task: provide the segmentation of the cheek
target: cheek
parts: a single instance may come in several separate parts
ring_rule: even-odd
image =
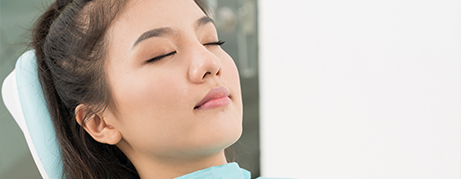
[[[140,73],[132,76],[124,75],[116,78],[116,84],[114,84],[112,89],[117,112],[116,119],[118,123],[117,127],[121,132],[125,140],[134,146],[146,149],[152,148],[151,144],[164,144],[166,139],[169,139],[175,131],[187,131],[187,126],[181,121],[189,115],[188,109],[193,110],[193,106],[189,107],[190,100],[187,97],[187,89],[183,80],[173,74],[171,72],[167,74],[157,73]],[[151,142],[145,142],[147,138]]]
[[[187,98],[187,91],[185,85],[184,80],[181,80],[178,74],[173,72],[174,70],[170,68],[169,73],[162,73],[162,69],[156,70],[149,69],[145,70],[140,70],[135,73],[125,74],[120,73],[115,75],[112,81],[112,93],[117,112],[120,116],[121,123],[125,123],[127,125],[136,125],[136,127],[155,126],[154,124],[163,120],[168,117],[174,118],[172,111],[181,111],[186,109],[188,104],[190,103]],[[128,123],[124,120],[128,118]],[[147,121],[138,121],[143,119]],[[182,101],[182,103],[178,103],[178,101]],[[141,123],[146,122],[144,125]]]
[[[146,114],[151,113],[158,114],[173,107],[181,107],[175,105],[175,101],[176,101],[185,95],[180,82],[171,75],[165,77],[162,75],[149,74],[145,75],[139,75],[133,78],[125,78],[125,80],[119,80],[119,85],[114,87],[114,96],[116,104],[121,108],[119,112],[126,113],[137,114],[135,113]]]

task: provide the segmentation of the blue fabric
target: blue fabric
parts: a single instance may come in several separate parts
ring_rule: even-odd
[[[234,163],[230,163],[219,166],[212,167],[194,172],[180,177],[174,178],[177,179],[251,179],[251,173],[248,171],[239,167],[238,163],[232,162]],[[273,178],[259,177],[256,179],[283,179],[281,178]]]
[[[237,163],[229,163],[224,165],[212,167],[194,172],[180,177],[175,178],[178,179],[249,179],[252,177],[251,176],[250,172],[244,169],[241,169]]]
[[[59,147],[52,122],[46,106],[45,99],[42,92],[37,73],[37,67],[35,54],[35,50],[30,50],[22,55],[18,60],[15,67],[17,87],[21,105],[28,130],[31,136],[32,140],[41,162],[48,176],[52,179],[61,178],[63,169],[60,157]]]

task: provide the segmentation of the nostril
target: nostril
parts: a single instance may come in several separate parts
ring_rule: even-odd
[[[206,72],[203,76],[202,78],[203,80],[206,76],[207,75],[212,74],[210,72]]]

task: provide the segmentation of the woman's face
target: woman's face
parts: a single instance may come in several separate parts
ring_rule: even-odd
[[[123,139],[118,145],[126,154],[128,150],[131,156],[144,157],[148,156],[155,157],[163,156],[168,157],[192,157],[202,155],[208,155],[220,152],[240,138],[242,130],[242,103],[238,72],[232,58],[219,46],[217,33],[213,23],[192,0],[131,0],[125,7],[111,25],[108,31],[108,51],[105,71],[112,94],[113,100],[116,107],[108,110],[104,117],[122,134]]]

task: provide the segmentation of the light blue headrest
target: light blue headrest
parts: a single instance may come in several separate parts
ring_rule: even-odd
[[[5,80],[3,84],[2,91],[3,101],[23,132],[32,155],[37,166],[43,178],[57,179],[62,177],[62,173],[63,169],[60,154],[60,148],[56,137],[54,128],[49,114],[47,108],[45,100],[37,74],[37,65],[34,49],[24,53],[18,60],[16,64],[15,69]]]

